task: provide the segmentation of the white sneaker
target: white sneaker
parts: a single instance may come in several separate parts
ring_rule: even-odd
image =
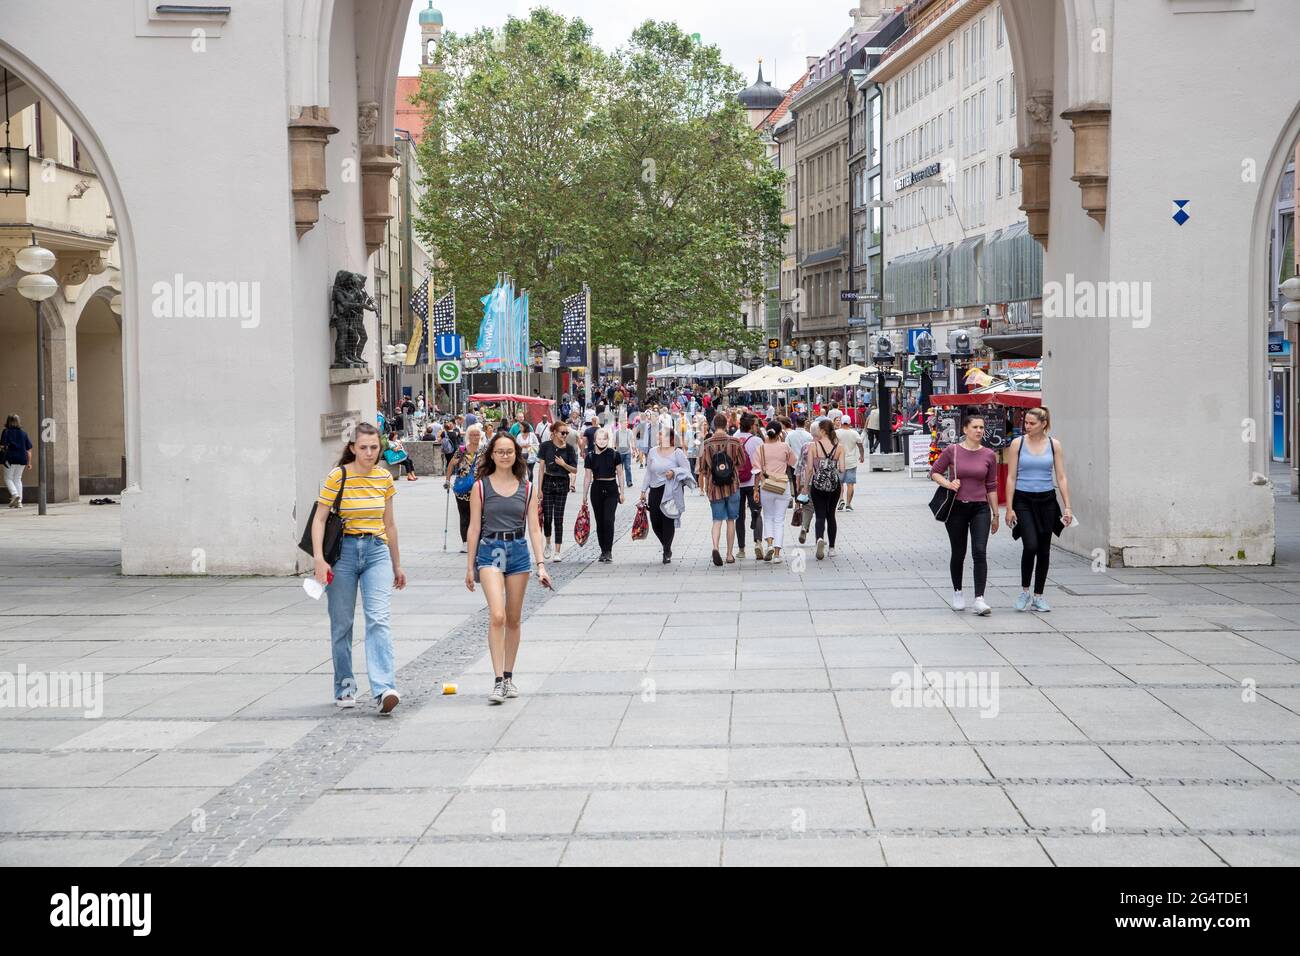
[[[506,694],[503,680],[497,680],[494,684],[493,688],[489,695],[489,702],[493,704],[500,704],[504,702],[506,698]]]
[[[828,552],[829,557],[833,558],[836,552],[834,546],[830,546]]]
[[[965,609],[965,600],[963,592],[958,591],[953,594],[951,607],[955,611],[961,611]]]
[[[336,707],[345,709],[350,708],[354,708],[356,704],[355,697],[351,693],[335,699]]]
[[[377,708],[380,716],[390,716],[400,701],[400,697],[397,691],[391,690],[381,695],[377,702]]]
[[[782,554],[779,552],[774,554],[772,558],[772,563],[777,564],[783,563],[784,559]]]
[[[992,610],[983,597],[979,596],[975,600],[973,607],[974,613],[980,616],[989,616]]]
[[[556,551],[553,558],[554,562],[559,563],[563,561],[563,555],[560,551]]]
[[[552,546],[548,541],[544,548],[544,559],[548,560],[552,558]]]

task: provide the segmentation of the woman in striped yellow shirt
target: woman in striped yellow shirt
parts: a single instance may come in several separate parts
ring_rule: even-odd
[[[340,707],[354,707],[357,686],[352,668],[352,636],[357,590],[360,586],[365,620],[365,651],[370,688],[380,715],[389,715],[401,700],[396,687],[394,655],[389,625],[391,590],[405,588],[392,500],[396,488],[391,474],[378,464],[381,446],[378,428],[368,423],[359,423],[336,468],[327,475],[321,487],[312,532],[316,582],[326,586],[333,653],[335,702]],[[345,529],[339,561],[331,568],[322,556],[326,517],[343,487],[339,511]]]

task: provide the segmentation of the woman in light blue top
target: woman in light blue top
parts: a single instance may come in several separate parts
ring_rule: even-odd
[[[1012,442],[1008,452],[1009,465],[1006,485],[1014,490],[1006,512],[1006,524],[1013,529],[1013,537],[1020,538],[1023,548],[1021,566],[1022,592],[1015,602],[1016,610],[1023,611],[1032,606],[1035,611],[1050,612],[1044,593],[1049,566],[1052,534],[1059,535],[1073,520],[1069,504],[1069,491],[1061,443],[1047,434],[1050,427],[1050,412],[1045,406],[1028,410],[1025,415],[1025,434]],[[1065,505],[1063,512],[1057,498],[1058,488]],[[1032,600],[1030,594],[1031,576],[1034,588]]]
[[[683,451],[676,447],[675,432],[671,428],[659,430],[657,446],[649,452],[643,482],[641,501],[648,504],[650,523],[663,549],[663,564],[671,562],[671,548],[677,524],[680,520],[680,507],[684,500],[682,495],[678,494],[683,478],[689,479],[691,475],[689,463]],[[666,494],[676,501],[676,517],[670,518],[663,513],[662,506]]]

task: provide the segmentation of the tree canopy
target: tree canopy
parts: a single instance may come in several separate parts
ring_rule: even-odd
[[[780,258],[782,173],[771,165],[735,94],[744,83],[713,46],[701,46],[674,24],[646,21],[614,54],[593,45],[589,27],[540,7],[526,19],[510,18],[502,31],[446,36],[419,93],[431,116],[419,154],[425,186],[416,229],[438,252],[435,288],[460,287],[458,328],[470,335],[480,316],[477,300],[504,270],[531,291],[533,335],[557,344],[561,298],[591,284],[593,340],[639,353],[643,384],[649,355],[659,347],[690,349],[749,345],[739,312],[748,290],[762,287],[766,267]]]

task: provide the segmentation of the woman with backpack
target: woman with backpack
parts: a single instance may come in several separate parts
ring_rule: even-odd
[[[838,441],[833,423],[828,419],[823,419],[817,423],[816,439],[808,445],[803,486],[809,489],[813,507],[817,560],[823,560],[828,540],[830,557],[834,557],[837,530],[836,507],[841,492],[844,450]]]
[[[480,462],[483,427],[476,423],[466,429],[466,443],[457,450],[449,463],[447,477],[444,483],[444,488],[450,488],[455,495],[459,514],[462,545],[461,553],[466,553],[471,512],[470,505],[470,493]]]
[[[997,532],[999,523],[997,495],[997,463],[995,453],[982,445],[986,422],[981,415],[966,415],[962,423],[963,440],[946,446],[932,466],[931,477],[934,482],[957,493],[945,525],[951,544],[950,573],[954,591],[952,609],[958,611],[964,610],[965,604],[962,582],[968,535],[973,556],[975,585],[974,613],[987,617],[992,611],[984,598],[987,570],[986,550],[989,534]],[[953,473],[951,480],[944,473],[951,468]]]
[[[389,624],[391,589],[405,589],[406,579],[401,564],[393,504],[395,485],[391,473],[380,464],[380,432],[373,424],[358,424],[337,465],[323,480],[311,529],[315,581],[326,589],[330,622],[336,706],[354,708],[357,687],[352,668],[352,641],[357,591],[361,591],[365,621],[364,641],[369,685],[380,715],[389,715],[401,700],[396,688],[395,661]],[[331,567],[324,557],[324,540],[327,517],[336,505],[344,529],[339,557]]]
[[[1050,557],[1052,534],[1058,535],[1073,522],[1063,450],[1059,440],[1049,437],[1050,413],[1046,407],[1030,408],[1025,414],[1024,435],[1013,440],[1009,448],[1007,486],[1014,490],[1006,510],[1006,523],[1022,543],[1021,577],[1023,590],[1014,603],[1016,610],[1024,611],[1030,607],[1039,612],[1051,611],[1044,595]],[[1057,498],[1058,488],[1065,505],[1063,512]],[[1032,598],[1030,592],[1031,576],[1034,588]]]
[[[766,429],[766,438],[758,452],[758,483],[762,512],[762,525],[766,532],[767,551],[763,559],[777,563],[784,561],[781,554],[785,525],[785,513],[790,503],[791,487],[790,476],[796,460],[793,451],[783,438],[784,432],[780,421],[773,417]]]
[[[21,427],[20,416],[11,413],[7,417],[4,430],[0,435],[0,455],[3,459],[5,481],[9,496],[9,507],[15,509],[23,508],[23,471],[32,469],[31,458],[32,442],[27,434]]]
[[[488,700],[495,705],[519,696],[512,678],[521,636],[521,614],[532,564],[529,541],[534,552],[540,553],[541,535],[534,486],[527,478],[526,468],[514,437],[501,429],[488,444],[480,463],[471,493],[470,543],[464,584],[472,593],[476,579],[482,586],[490,616],[487,642],[496,680]],[[552,583],[542,558],[536,561],[539,583],[549,589]]]

